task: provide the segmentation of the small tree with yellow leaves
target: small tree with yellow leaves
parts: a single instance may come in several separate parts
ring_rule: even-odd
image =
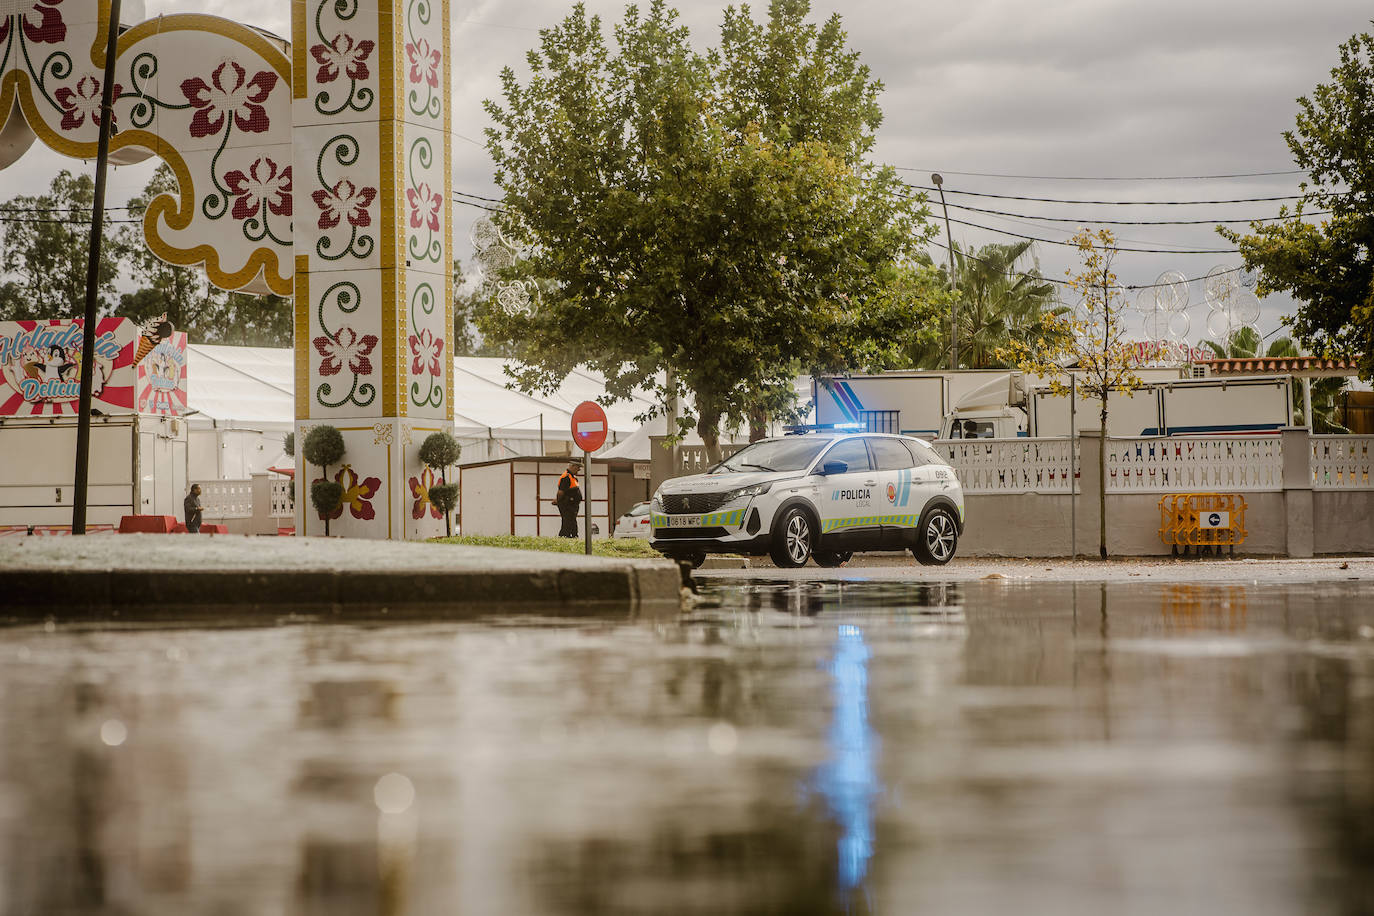
[[[1113,391],[1130,394],[1143,384],[1135,371],[1140,362],[1135,350],[1128,342],[1123,312],[1127,308],[1112,265],[1116,253],[1114,235],[1107,229],[1094,232],[1083,228],[1070,240],[1077,246],[1082,264],[1078,272],[1066,271],[1070,286],[1083,298],[1075,316],[1061,318],[1062,326],[1036,341],[1013,341],[1008,348],[1010,361],[1023,371],[1041,376],[1057,396],[1070,395],[1069,372],[1077,377],[1076,386],[1082,399],[1098,399],[1100,406],[1100,421],[1103,439],[1099,454],[1099,554],[1106,560],[1106,487],[1105,460],[1109,394]]]

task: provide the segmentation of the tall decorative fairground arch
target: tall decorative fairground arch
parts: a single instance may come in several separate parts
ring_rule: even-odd
[[[452,381],[447,344],[452,326],[449,0],[292,0],[292,42],[218,17],[185,13],[140,22],[125,3],[117,54],[111,163],[129,164],[158,155],[175,173],[180,191],[153,199],[143,225],[148,248],[169,263],[200,267],[217,287],[293,297],[297,442],[321,422],[340,428],[348,448],[340,466],[327,469],[345,493],[330,533],[373,538],[424,538],[443,531],[442,517],[426,498],[434,477],[416,455],[425,435],[452,427]],[[10,165],[36,141],[63,155],[90,159],[96,155],[109,0],[19,0],[0,18],[0,169]],[[308,487],[324,470],[306,467],[297,449],[297,531],[317,535],[325,527],[308,508]]]

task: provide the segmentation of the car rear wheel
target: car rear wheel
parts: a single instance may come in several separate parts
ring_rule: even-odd
[[[795,568],[803,566],[811,555],[814,536],[813,526],[808,514],[799,507],[793,506],[785,511],[774,529],[770,556],[776,566],[783,568]]]
[[[852,557],[852,551],[830,551],[821,550],[814,552],[813,557],[818,566],[828,568],[833,568],[838,567],[849,561]]]
[[[957,523],[947,508],[937,507],[928,514],[919,531],[917,545],[911,549],[918,562],[924,565],[945,565],[954,557],[957,546],[958,536]]]

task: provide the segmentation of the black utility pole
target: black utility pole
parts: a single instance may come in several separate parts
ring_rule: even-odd
[[[106,176],[109,144],[113,117],[113,92],[120,13],[120,0],[110,0],[109,17],[98,140],[84,317],[77,441],[76,449],[72,535],[85,535],[86,529],[89,466],[91,407],[93,384],[97,289],[102,240]]]
[[[940,174],[936,173],[931,175],[931,180],[939,192],[946,226],[949,261],[951,290],[954,294],[951,303],[951,345],[950,368],[956,371],[959,367],[957,319],[957,285],[955,277],[955,252],[953,247],[949,216],[943,190],[943,180]]]

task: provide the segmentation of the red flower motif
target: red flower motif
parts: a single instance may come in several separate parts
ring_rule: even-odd
[[[444,202],[441,195],[432,191],[427,183],[421,183],[418,188],[407,189],[406,193],[410,209],[409,227],[417,229],[427,225],[430,230],[436,232],[440,229],[439,211]]]
[[[330,229],[338,226],[342,218],[346,218],[352,227],[366,227],[370,225],[370,215],[367,210],[377,193],[375,188],[363,187],[359,188],[347,179],[342,179],[331,188],[313,191],[311,197],[322,211],[318,221],[318,229]]]
[[[60,128],[67,131],[74,130],[85,122],[88,115],[93,125],[100,126],[102,94],[100,80],[94,76],[87,75],[78,79],[74,89],[68,85],[58,89],[55,94],[56,100],[63,111]],[[114,87],[112,101],[118,99],[123,88],[117,82]]]
[[[0,23],[0,43],[9,37],[15,15],[20,19],[25,37],[31,43],[57,44],[65,40],[67,31],[60,12],[56,8],[63,0],[39,0],[31,2],[23,12],[7,12]]]
[[[430,329],[426,328],[417,335],[413,334],[409,335],[409,343],[413,356],[411,372],[414,376],[426,373],[438,377],[441,372],[441,360],[444,344],[443,339],[434,337]]]
[[[320,376],[332,376],[339,373],[345,364],[349,371],[359,375],[370,375],[373,370],[369,355],[378,342],[378,337],[372,334],[360,335],[351,327],[341,327],[333,336],[323,335],[313,339],[312,343],[323,358],[319,370]]]
[[[355,519],[372,520],[375,516],[375,512],[369,500],[380,490],[380,478],[370,477],[360,481],[358,474],[348,465],[344,465],[334,478],[342,487],[341,507],[346,505]]]
[[[370,74],[366,60],[374,48],[374,41],[364,40],[355,43],[353,37],[345,33],[338,33],[328,45],[318,44],[311,47],[311,54],[319,65],[316,77],[317,83],[326,83],[335,80],[339,75],[341,69],[352,80],[367,80]]]
[[[406,53],[410,64],[409,83],[427,82],[432,88],[438,88],[441,57],[440,51],[431,47],[426,39],[421,38],[416,42],[406,44]]]
[[[278,215],[289,216],[292,212],[291,165],[278,172],[278,166],[271,158],[263,157],[254,161],[246,174],[241,170],[233,170],[225,173],[225,181],[232,195],[237,198],[232,211],[232,218],[242,220],[257,215],[264,203],[271,212]]]
[[[410,492],[415,498],[412,509],[412,518],[417,520],[423,518],[427,506],[430,514],[436,519],[443,519],[443,514],[433,504],[430,499],[429,492],[436,482],[433,469],[426,467],[418,477],[410,477],[409,482]]]
[[[217,134],[225,128],[226,117],[231,118],[241,131],[263,133],[269,128],[269,119],[263,104],[277,83],[279,75],[269,70],[260,71],[247,81],[244,66],[232,60],[220,64],[211,74],[211,85],[200,77],[188,78],[181,83],[181,90],[190,104],[197,109],[190,126],[190,134],[196,138]]]

